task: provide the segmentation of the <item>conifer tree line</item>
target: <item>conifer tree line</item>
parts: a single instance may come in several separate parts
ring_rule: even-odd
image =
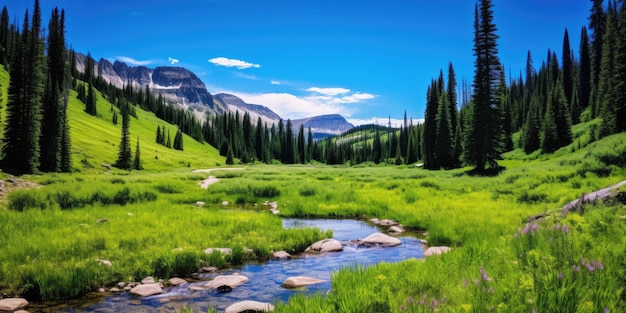
[[[411,164],[421,161],[428,169],[453,168],[470,164],[479,172],[498,168],[497,161],[503,152],[521,147],[526,153],[550,153],[573,142],[572,125],[598,118],[602,121],[592,132],[592,140],[626,130],[626,17],[624,1],[592,0],[589,21],[580,31],[580,45],[576,54],[570,44],[570,33],[565,28],[560,56],[549,49],[539,68],[535,69],[532,54],[528,51],[526,70],[512,77],[498,58],[497,30],[492,0],[478,0],[474,12],[474,43],[475,71],[471,86],[463,79],[459,88],[452,62],[432,80],[426,91],[426,107],[423,123],[415,123],[405,115],[403,124],[396,128],[373,125],[358,127],[340,137],[314,141],[312,131],[302,126],[294,130],[290,119],[269,125],[259,118],[254,122],[248,113],[230,112],[209,115],[203,123],[191,112],[170,104],[162,96],[152,92],[149,87],[138,88],[130,82],[121,89],[106,82],[98,73],[95,60],[88,53],[84,72],[79,72],[76,66],[76,52],[67,50],[64,38],[64,11],[53,10],[47,30],[47,37],[43,38],[40,3],[36,0],[32,14],[27,11],[21,28],[10,24],[8,10],[4,8],[0,17],[0,61],[11,74],[5,131],[2,143],[2,169],[19,173],[31,173],[37,171],[71,171],[70,139],[66,113],[70,87],[75,89],[88,114],[98,117],[97,104],[98,93],[114,105],[113,123],[117,125],[118,111],[122,122],[120,153],[116,165],[122,168],[136,167],[132,157],[130,133],[124,133],[125,115],[137,117],[137,107],[153,112],[164,121],[177,126],[176,133],[170,134],[163,125],[156,128],[156,142],[170,148],[183,150],[183,134],[212,145],[232,164],[237,158],[242,162],[280,162],[286,164],[317,162],[329,164],[356,164],[365,162],[395,164]],[[519,140],[513,141],[513,133],[520,133]],[[139,138],[135,156],[139,158]]]
[[[71,172],[71,143],[67,115],[67,108],[71,79],[67,62],[67,52],[65,40],[65,13],[57,8],[53,9],[47,29],[47,38],[43,36],[42,14],[38,0],[35,0],[32,14],[26,10],[20,32],[15,25],[9,25],[9,15],[6,6],[3,8],[0,19],[0,61],[10,74],[5,131],[2,141],[2,158],[0,162],[3,170],[14,173],[33,173],[37,171],[52,172]]]

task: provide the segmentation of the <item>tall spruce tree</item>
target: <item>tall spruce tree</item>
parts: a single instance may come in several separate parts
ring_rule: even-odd
[[[453,135],[456,133],[458,111],[457,106],[458,106],[457,84],[455,71],[452,62],[449,63],[448,72],[447,94],[449,105],[449,111],[451,127]]]
[[[542,127],[540,115],[540,106],[538,97],[535,92],[535,94],[532,98],[528,115],[526,119],[525,124],[523,130],[523,148],[525,153],[529,154],[537,150],[541,147],[541,127]]]
[[[132,169],[137,170],[142,170],[143,168],[142,163],[140,157],[140,148],[139,137],[137,137],[136,147],[135,151],[135,155],[133,161]]]
[[[285,131],[284,145],[282,148],[282,156],[281,161],[286,164],[294,164],[295,155],[294,142],[293,127],[292,123],[290,119],[288,119],[286,124]]]
[[[444,92],[439,99],[438,111],[436,118],[437,126],[437,131],[435,151],[435,156],[438,166],[448,169],[453,167],[454,163],[453,156],[453,136],[450,119],[449,99],[446,93]]]
[[[3,155],[2,164],[4,169],[16,173],[32,173],[36,171],[39,165],[40,150],[39,139],[41,132],[41,110],[45,79],[46,67],[44,52],[44,41],[40,38],[41,28],[41,12],[38,0],[35,0],[32,20],[29,24],[29,14],[26,10],[21,36],[15,46],[15,50],[11,68],[11,75],[8,94],[6,125],[3,143]]]
[[[299,128],[297,143],[298,162],[304,164],[306,163],[305,139],[304,132],[304,126],[302,123]]]
[[[118,158],[114,165],[116,167],[122,169],[131,169],[132,154],[130,144],[130,114],[129,103],[128,105],[124,99],[120,106],[121,116],[122,114],[122,119],[121,136],[119,148]]]
[[[579,98],[581,111],[589,106],[592,86],[591,83],[591,62],[589,48],[589,39],[586,27],[582,26],[579,53],[580,54],[579,59]],[[573,112],[573,122],[576,122],[580,121],[580,112]]]
[[[614,87],[615,82],[614,80],[617,76],[615,72],[615,55],[619,47],[619,31],[617,21],[616,13],[613,8],[609,0],[609,9],[607,13],[607,17],[604,35],[602,39],[603,44],[599,75],[597,100],[599,112],[599,116],[603,121],[600,127],[600,137],[611,135],[617,131],[617,125],[616,106],[615,99],[620,96],[615,94],[616,89]]]
[[[41,151],[40,158],[40,170],[47,172],[55,172],[60,170],[61,149],[61,145],[64,123],[66,123],[66,115],[63,111],[66,109],[68,100],[66,96],[69,88],[69,74],[66,65],[66,59],[67,59],[64,36],[64,12],[60,13],[57,7],[52,12],[48,28],[48,46],[47,50],[48,54],[48,77],[46,84],[43,105],[40,142]]]
[[[548,102],[547,106],[542,123],[541,143],[542,153],[551,153],[557,150],[559,147],[557,128],[555,122],[555,115],[553,109],[555,105],[551,97]]]
[[[475,61],[473,107],[471,119],[467,132],[464,159],[474,165],[476,172],[482,172],[487,168],[498,168],[497,160],[503,150],[502,126],[501,115],[499,108],[497,90],[500,77],[501,66],[498,56],[496,26],[493,21],[493,5],[491,0],[481,0],[475,11],[475,27],[474,49]]]
[[[614,89],[613,93],[615,97],[616,111],[617,131],[622,132],[626,131],[626,3],[622,1],[619,14],[617,43],[617,48],[615,54],[614,67],[615,65],[614,78]]]
[[[561,76],[562,86],[566,99],[566,103],[570,108],[571,112],[578,111],[578,109],[572,107],[572,100],[574,84],[573,61],[569,39],[568,29],[566,28],[564,32],[563,46],[562,51],[562,63]],[[579,115],[579,113],[577,112],[575,114]]]
[[[427,100],[424,125],[422,144],[424,167],[430,169],[438,168],[438,165],[436,161],[435,153],[437,130],[437,115],[439,103],[438,98],[438,91],[437,82],[433,80],[427,91]]]

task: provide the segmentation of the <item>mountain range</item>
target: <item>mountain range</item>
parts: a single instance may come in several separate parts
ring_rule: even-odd
[[[221,114],[225,112],[239,113],[242,117],[246,111],[250,116],[251,120],[254,124],[260,117],[262,122],[268,125],[277,124],[282,117],[277,114],[267,107],[259,104],[248,104],[236,95],[222,93],[211,95],[202,80],[194,73],[182,67],[160,66],[152,69],[144,66],[130,66],[124,62],[116,61],[112,63],[106,59],[102,58],[94,64],[94,72],[107,82],[119,88],[126,86],[130,84],[135,88],[144,88],[149,87],[152,92],[160,94],[172,105],[176,105],[192,111],[200,120],[204,120],[208,114]],[[296,133],[301,125],[308,131],[310,127],[315,139],[319,139],[340,134],[355,127],[339,114],[317,116],[301,119],[292,120],[293,129]],[[76,53],[76,67],[79,72],[84,72],[87,61],[87,55]]]

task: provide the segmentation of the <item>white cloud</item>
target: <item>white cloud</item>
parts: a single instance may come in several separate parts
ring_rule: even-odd
[[[279,85],[282,84],[278,81],[272,80],[269,82],[273,85]]]
[[[179,63],[179,60],[171,57],[168,57],[168,62],[169,62],[173,65]]]
[[[315,87],[311,87],[305,90],[307,91],[322,94],[328,96],[335,96],[341,94],[345,94],[350,92],[350,90],[345,88],[325,88]]]
[[[231,67],[235,67],[241,70],[243,69],[252,68],[261,68],[260,64],[249,63],[249,62],[244,61],[235,59],[231,59],[223,57],[216,57],[218,58],[213,58],[209,60],[207,60],[217,66]]]
[[[391,127],[397,128],[401,127],[404,123],[403,119],[391,119],[391,120],[387,117],[374,117],[366,119],[346,119],[351,123],[356,126],[363,125],[367,125],[371,124],[383,126],[388,126],[391,121]],[[417,125],[418,123],[422,123],[425,121],[422,119],[413,119],[413,125]]]
[[[157,61],[151,60],[142,60],[144,61],[134,59],[130,57],[122,56],[116,56],[116,59],[122,62],[126,63],[130,65],[137,66],[146,66],[154,63]]]

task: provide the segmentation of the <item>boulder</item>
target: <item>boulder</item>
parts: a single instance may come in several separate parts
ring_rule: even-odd
[[[209,248],[204,250],[205,254],[210,254],[214,252],[214,251],[218,251],[223,254],[225,255],[229,255],[232,254],[232,249],[228,248]]]
[[[194,204],[198,207],[203,207],[205,204],[206,203],[202,201],[198,201]]]
[[[97,223],[105,223],[110,221],[109,218],[101,218],[99,219],[98,219],[94,222]]]
[[[204,287],[217,290],[217,288],[224,285],[229,287],[234,288],[243,284],[247,282],[248,278],[246,276],[235,274],[231,275],[220,275],[216,276],[213,280],[209,281]]]
[[[154,283],[152,284],[144,284],[138,285],[130,290],[131,293],[138,296],[143,297],[159,294],[163,294],[163,290],[159,284]]]
[[[181,278],[180,278],[175,277],[168,280],[169,285],[177,286],[182,285],[187,283],[187,281]]]
[[[426,257],[434,255],[440,255],[448,252],[451,251],[451,248],[446,246],[433,246],[431,247],[430,247],[425,251],[423,255]]]
[[[292,257],[290,254],[285,251],[276,251],[278,252],[274,252],[272,256],[272,259],[276,259],[283,260],[291,259]]]
[[[113,287],[109,289],[109,293],[110,292],[118,293],[123,291],[123,290],[117,287]]]
[[[12,312],[20,309],[25,307],[29,305],[29,303],[26,299],[22,298],[8,298],[4,299],[0,299],[0,311],[10,311]]]
[[[428,240],[424,239],[421,239],[419,240],[420,244],[427,245],[429,243]]]
[[[107,260],[104,260],[98,259],[97,262],[102,265],[104,265],[109,267],[113,266],[112,265],[111,261]]]
[[[316,284],[323,282],[325,281],[323,280],[322,280],[310,277],[302,276],[298,276],[294,277],[290,277],[285,280],[282,284],[283,287],[288,288],[295,288]]]
[[[224,201],[223,200],[222,205],[225,206],[229,205],[229,202],[228,201]]]
[[[378,225],[383,226],[395,226],[399,224],[398,222],[392,220],[386,219],[382,219],[384,220],[379,220]]]
[[[315,243],[309,247],[305,249],[305,252],[334,252],[343,251],[343,248],[340,242],[334,239],[325,239]]]
[[[14,312],[12,313],[29,313],[29,311],[23,310],[19,310]]]
[[[269,312],[274,311],[275,308],[272,304],[268,303],[253,301],[247,300],[245,301],[237,302],[227,307],[224,312],[227,313],[232,313],[253,312]]]
[[[359,243],[363,244],[372,245],[376,245],[386,247],[391,247],[396,246],[401,244],[401,241],[399,239],[380,233],[375,233],[368,236]]]
[[[389,233],[398,234],[403,233],[404,231],[404,229],[399,225],[395,225],[397,226],[391,226],[388,230]]]
[[[216,267],[203,267],[199,269],[199,272],[202,273],[208,273],[217,271],[219,269]]]
[[[156,282],[154,278],[151,276],[149,276],[145,278],[140,282],[143,284],[154,284]]]

